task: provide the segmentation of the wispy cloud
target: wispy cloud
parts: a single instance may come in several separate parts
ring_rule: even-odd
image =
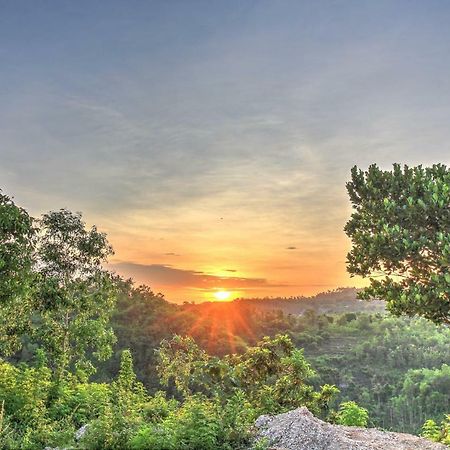
[[[122,267],[146,279],[209,286],[217,282],[260,287],[262,292],[272,286],[271,279],[285,280],[292,287],[348,284],[344,261],[348,243],[342,230],[350,211],[344,185],[354,164],[364,167],[374,162],[388,168],[395,161],[411,164],[450,163],[448,118],[450,114],[450,28],[450,6],[442,2],[328,2],[271,1],[243,2],[133,2],[111,0],[107,9],[100,2],[66,5],[59,2],[30,3],[27,15],[14,1],[4,5],[0,17],[2,70],[0,74],[0,187],[35,214],[61,207],[84,211],[87,220],[107,229],[119,260],[144,263]],[[235,267],[242,273],[256,274],[254,279],[222,278],[167,266],[173,260],[180,267],[208,269]]]
[[[127,262],[120,263],[112,264],[111,268],[121,275],[134,278],[142,282],[146,282],[151,286],[155,285],[159,286],[178,287],[207,290],[220,288],[244,290],[255,288],[283,287],[283,284],[270,283],[266,279],[260,278],[230,277],[217,276],[193,270],[180,269],[168,265],[156,264],[138,264]]]

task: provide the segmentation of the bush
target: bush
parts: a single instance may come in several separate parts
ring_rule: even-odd
[[[149,425],[144,425],[131,440],[130,445],[132,449],[139,450],[151,449],[158,450],[213,450],[222,447],[218,446],[220,427],[220,423],[214,403],[206,398],[199,396],[193,396],[188,398],[185,402],[179,409],[174,411],[165,419],[161,422]]]
[[[445,417],[440,426],[433,420],[427,420],[424,424],[422,428],[422,436],[436,442],[440,442],[449,446],[450,446],[450,414]]]
[[[336,423],[340,425],[353,426],[366,427],[368,422],[368,412],[366,409],[359,406],[354,401],[348,401],[350,402],[345,402],[340,405],[338,413],[336,417]]]
[[[174,382],[182,361],[186,362],[190,369],[183,371],[178,383],[183,401],[167,398],[165,392],[157,392],[153,397],[149,395],[134,373],[131,352],[122,351],[120,368],[117,378],[109,384],[88,382],[85,377],[67,373],[60,379],[55,380],[43,361],[36,368],[21,364],[16,366],[0,360],[0,448],[38,450],[47,446],[81,448],[88,450],[204,450],[249,448],[252,438],[250,428],[257,416],[263,412],[274,413],[305,404],[313,411],[325,409],[337,388],[326,385],[316,392],[307,379],[314,373],[301,352],[295,349],[288,336],[278,336],[273,339],[267,338],[240,356],[235,355],[221,359],[211,357],[198,351],[194,341],[179,338],[167,343],[160,368],[167,382]],[[88,425],[86,432],[77,444],[74,439],[75,430],[84,425]]]
[[[58,397],[50,408],[50,417],[54,420],[59,421],[65,418],[70,417],[73,422],[74,426],[78,428],[87,423],[103,415],[108,405],[110,397],[110,388],[107,384],[91,383],[77,383],[75,379],[64,385],[60,390]]]

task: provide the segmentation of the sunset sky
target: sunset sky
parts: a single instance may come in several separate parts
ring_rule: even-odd
[[[165,294],[172,301],[213,299],[215,290],[231,291],[232,296],[273,296],[308,295],[341,286],[360,286],[362,280],[350,279],[345,270],[345,258],[350,245],[342,230],[351,212],[344,185],[354,164],[364,168],[375,162],[387,169],[395,162],[414,164],[450,163],[450,1],[252,1],[248,0],[80,1],[0,0],[0,188],[35,215],[63,207],[82,212],[86,221],[106,232],[116,252],[109,267]]]

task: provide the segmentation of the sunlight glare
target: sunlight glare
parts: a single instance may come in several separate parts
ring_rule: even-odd
[[[214,293],[214,296],[217,300],[224,301],[230,298],[231,294],[231,292],[222,290]]]

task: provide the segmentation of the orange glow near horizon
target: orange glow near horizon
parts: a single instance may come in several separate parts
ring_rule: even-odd
[[[125,278],[131,277],[137,284],[147,284],[154,292],[161,292],[167,300],[177,303],[190,302],[223,302],[242,297],[286,297],[304,295],[308,296],[339,287],[361,287],[364,283],[360,278],[350,278],[345,268],[345,257],[351,245],[341,228],[351,212],[343,207],[338,223],[328,235],[321,229],[297,229],[286,221],[279,223],[278,218],[270,216],[264,221],[259,220],[248,211],[236,209],[230,219],[217,220],[224,213],[215,206],[205,199],[202,208],[193,206],[191,210],[183,210],[183,214],[166,214],[163,218],[136,212],[135,215],[115,217],[114,221],[102,220],[104,230],[115,250],[115,256],[110,262],[110,267]],[[166,222],[173,223],[173,228],[166,228]],[[93,223],[101,221],[94,218]]]

